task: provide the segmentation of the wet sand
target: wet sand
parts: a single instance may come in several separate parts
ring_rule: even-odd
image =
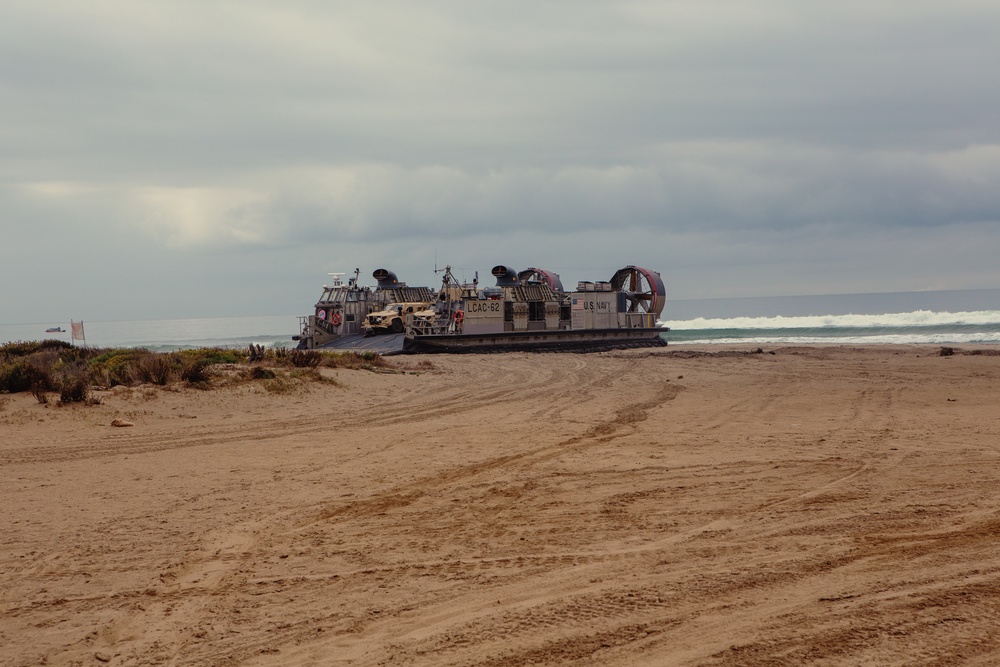
[[[524,354],[407,358],[408,372],[325,371],[336,383],[309,383],[275,394],[258,382],[207,391],[146,388],[102,394],[101,406],[41,406],[28,394],[0,397],[0,664],[7,665],[474,665],[573,664],[613,665],[990,665],[1000,663],[1000,409],[1000,356],[938,355],[938,347],[766,348],[762,355],[672,347],[598,354]],[[112,428],[114,418],[135,426]]]

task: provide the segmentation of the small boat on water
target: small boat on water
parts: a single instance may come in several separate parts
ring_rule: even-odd
[[[67,331],[60,327],[50,327],[45,330],[45,333],[62,333]]]

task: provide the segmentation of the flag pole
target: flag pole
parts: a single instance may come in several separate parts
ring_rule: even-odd
[[[87,348],[83,321],[77,322],[71,319],[71,341],[82,340],[83,342],[83,346]]]

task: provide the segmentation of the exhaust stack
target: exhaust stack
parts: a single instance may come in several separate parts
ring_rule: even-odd
[[[396,274],[384,268],[381,268],[374,271],[372,275],[377,281],[378,288],[383,289],[390,289],[400,286]]]
[[[498,265],[492,268],[491,274],[497,279],[496,287],[510,287],[519,286],[520,282],[516,270],[510,267],[502,265]]]

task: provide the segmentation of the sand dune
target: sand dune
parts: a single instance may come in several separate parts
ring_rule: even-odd
[[[602,665],[998,664],[1000,645],[994,626],[1000,603],[1000,355],[939,356],[933,347],[793,348],[714,354],[673,347],[597,354],[526,354],[432,357],[429,371],[404,358],[408,372],[325,371],[336,383],[308,383],[285,393],[268,392],[260,382],[207,391],[147,388],[104,393],[101,406],[40,406],[30,395],[0,396],[0,664],[504,665],[576,663]],[[114,429],[115,418],[135,425]]]

